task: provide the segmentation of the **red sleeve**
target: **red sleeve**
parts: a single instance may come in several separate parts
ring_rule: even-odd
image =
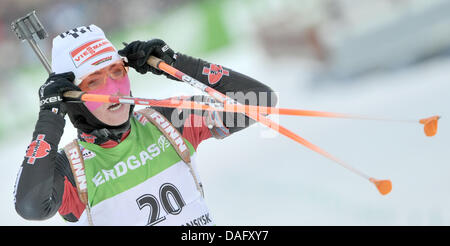
[[[210,129],[206,126],[205,121],[205,117],[198,115],[194,114],[190,114],[188,118],[184,123],[183,130],[183,137],[189,141],[193,146],[196,151],[198,146],[203,140],[209,139],[212,135]]]
[[[58,211],[61,215],[67,215],[71,213],[78,219],[79,219],[85,208],[85,206],[81,201],[78,195],[77,189],[68,181],[67,177],[65,177],[64,184],[64,190],[62,203]]]

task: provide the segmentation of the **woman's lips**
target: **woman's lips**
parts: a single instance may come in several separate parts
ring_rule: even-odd
[[[114,104],[113,104],[107,108],[109,111],[115,111],[119,110],[122,106],[122,104],[116,103]]]

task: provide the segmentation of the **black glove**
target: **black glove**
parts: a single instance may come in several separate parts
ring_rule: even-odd
[[[63,93],[67,91],[81,91],[79,87],[73,84],[75,77],[72,71],[67,73],[55,74],[54,73],[50,74],[46,82],[40,87],[38,92],[40,101],[40,110],[49,110],[56,114],[61,115],[63,118],[67,112],[65,105],[63,102]]]
[[[128,60],[126,65],[133,67],[138,73],[144,74],[149,71],[154,74],[159,75],[164,73],[160,70],[154,68],[147,64],[147,60],[152,55],[163,60],[166,64],[172,65],[175,60],[175,54],[173,50],[163,41],[159,39],[154,39],[145,42],[143,41],[134,41],[128,45],[124,43],[125,47],[118,51],[119,55],[126,57]]]

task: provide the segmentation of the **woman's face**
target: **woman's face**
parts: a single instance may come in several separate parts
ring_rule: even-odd
[[[119,76],[117,71],[113,69],[108,68],[102,69],[104,73],[94,73],[93,76],[89,75],[80,85],[83,91],[93,94],[120,96],[130,96],[130,82],[128,77],[126,71]],[[129,116],[130,104],[109,103],[93,102],[83,102],[86,106],[95,117],[105,124],[112,126],[117,126],[124,123],[128,120]],[[116,74],[114,76],[114,70]]]
[[[90,110],[93,115],[102,122],[108,125],[113,126],[117,126],[122,124],[126,122],[129,118],[130,104],[121,104],[115,103],[117,104],[109,103],[102,103],[101,105],[94,110]],[[129,96],[129,93],[126,95],[119,92],[112,95],[117,96]],[[85,102],[86,105],[89,102]]]

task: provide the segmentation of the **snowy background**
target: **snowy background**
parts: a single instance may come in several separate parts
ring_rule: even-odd
[[[26,221],[15,213],[13,201],[13,190],[16,176],[31,138],[38,112],[38,97],[36,92],[47,76],[26,43],[19,43],[7,28],[11,21],[35,9],[51,35],[78,26],[93,23],[105,28],[108,36],[118,48],[121,42],[159,37],[166,41],[174,50],[226,66],[266,83],[278,93],[280,107],[348,113],[398,119],[417,119],[441,114],[438,134],[433,138],[425,137],[421,124],[357,120],[279,116],[270,116],[274,120],[354,167],[375,178],[392,180],[393,191],[385,196],[380,195],[372,184],[325,158],[285,137],[257,124],[224,140],[207,140],[198,147],[198,166],[212,215],[218,225],[450,225],[450,136],[448,117],[450,113],[450,63],[448,34],[450,18],[440,13],[450,9],[446,1],[350,1],[346,0],[336,1],[192,1],[188,3],[174,1],[129,1],[129,10],[144,9],[142,5],[154,4],[153,15],[143,12],[139,20],[126,18],[116,27],[113,19],[108,22],[89,16],[77,22],[72,18],[49,25],[53,1],[23,4],[15,9],[15,16],[0,11],[3,23],[0,50],[7,53],[7,45],[20,49],[21,58],[2,65],[0,109],[2,114],[0,125],[0,193],[2,200],[0,207],[0,225],[65,225],[58,215],[47,221]],[[161,98],[177,95],[190,95],[198,93],[188,86],[159,77],[130,72],[133,94],[140,97]],[[101,2],[68,1],[58,7],[78,17],[89,4],[101,4]],[[75,131],[66,116],[67,122],[61,145],[75,138]],[[51,42],[49,38],[39,43],[49,55]]]

